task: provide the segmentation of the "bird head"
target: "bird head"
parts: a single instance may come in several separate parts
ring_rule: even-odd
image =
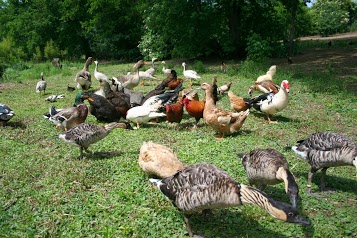
[[[288,92],[289,92],[290,86],[290,84],[288,80],[283,80],[281,84],[282,89],[283,88]]]

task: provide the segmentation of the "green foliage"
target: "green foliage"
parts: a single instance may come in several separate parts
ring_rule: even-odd
[[[333,34],[340,33],[347,31],[348,27],[354,19],[350,19],[350,12],[356,7],[356,3],[354,3],[350,0],[317,0],[312,7],[314,20],[318,33],[319,33],[325,36]]]
[[[268,58],[272,56],[272,49],[268,40],[263,39],[260,35],[256,33],[252,33],[250,37],[247,38],[247,49],[246,47],[247,55],[247,59],[259,62],[264,61]]]
[[[61,55],[60,50],[57,45],[56,45],[52,39],[50,41],[46,42],[46,45],[44,49],[44,55],[47,60],[52,60],[53,58],[60,57]]]

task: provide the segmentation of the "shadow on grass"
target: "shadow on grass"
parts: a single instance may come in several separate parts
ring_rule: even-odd
[[[86,158],[92,160],[100,160],[107,159],[122,155],[124,153],[121,151],[112,151],[108,152],[102,151],[94,151],[93,154],[86,154]]]
[[[356,182],[355,180],[342,177],[344,175],[338,176],[340,175],[329,175],[329,170],[327,170],[327,173],[325,178],[326,184],[327,189],[332,189],[337,191],[335,192],[341,191],[346,192],[353,193],[357,195]],[[320,170],[314,174],[312,181],[313,184],[317,185],[320,189],[314,189],[317,190],[313,192],[320,192],[321,175],[321,171]],[[299,177],[304,177],[307,179],[309,170],[306,170],[306,173],[300,172],[295,172],[298,178]],[[305,192],[307,188],[302,188],[299,190]]]
[[[284,235],[276,231],[271,230],[263,226],[257,221],[252,217],[248,217],[244,214],[237,211],[233,211],[226,209],[220,210],[214,210],[212,215],[208,217],[202,214],[196,214],[190,217],[190,223],[194,234],[200,235],[204,237],[215,238],[230,237],[253,237],[257,238],[274,237],[279,237],[284,238],[291,237],[291,235]],[[314,233],[314,229],[312,225],[308,227],[304,226],[303,230],[305,234],[305,237],[312,237]],[[288,224],[294,226],[301,226],[296,224]],[[277,224],[277,230],[280,225],[281,224]],[[287,226],[284,223],[283,226]]]
[[[21,121],[10,121],[6,123],[6,126],[9,127],[15,128],[26,129],[27,125],[26,127],[26,124]]]
[[[278,114],[270,117],[272,121],[283,122],[299,122],[295,119],[293,119],[279,115]],[[261,118],[259,119],[266,121],[264,122],[268,123],[267,114],[261,112],[255,111],[251,111],[250,115],[254,115],[254,117]]]

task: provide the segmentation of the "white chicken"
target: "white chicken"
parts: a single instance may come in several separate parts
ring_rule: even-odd
[[[182,63],[183,69],[183,73],[186,78],[190,80],[190,86],[192,86],[192,79],[200,79],[201,77],[196,71],[192,70],[186,70],[186,63],[184,62]]]
[[[271,120],[270,116],[286,108],[288,104],[288,93],[290,88],[290,84],[288,80],[283,80],[280,87],[279,91],[276,94],[272,93],[267,93],[257,97],[250,103],[255,109],[265,113],[267,116],[269,123],[277,123],[277,121],[271,121]]]
[[[257,78],[256,83],[259,83],[265,80],[268,80],[273,81],[273,77],[275,76],[276,70],[276,65],[272,65],[266,73],[265,75],[262,75]]]

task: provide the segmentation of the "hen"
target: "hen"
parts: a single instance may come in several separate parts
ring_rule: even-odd
[[[268,80],[266,80],[259,82],[255,82],[255,84],[253,86],[249,87],[248,93],[251,98],[252,96],[253,91],[257,90],[263,93],[268,93],[270,92],[275,94],[278,92],[279,88],[279,86],[272,81]]]
[[[222,139],[225,135],[229,135],[239,131],[243,124],[249,113],[249,108],[245,111],[237,113],[232,113],[216,107],[212,94],[212,86],[207,83],[203,83],[200,88],[205,90],[206,101],[203,113],[203,117],[207,125],[219,133],[221,137],[215,139]]]
[[[174,123],[172,122],[180,123],[183,117],[183,102],[179,100],[175,103],[171,104],[167,104],[166,107],[166,118],[167,122]]]
[[[190,100],[185,94],[183,97],[183,103],[188,114],[193,117],[195,118],[196,122],[194,126],[195,127],[197,127],[200,119],[203,118],[203,113],[205,106],[205,101]]]
[[[236,111],[239,112],[244,111],[251,108],[251,105],[250,102],[253,101],[247,98],[240,97],[236,95],[231,91],[229,91],[228,94],[229,99],[231,108]]]
[[[217,88],[217,90],[220,96],[223,96],[224,93],[230,90],[230,89],[232,82],[228,82],[230,83],[227,83]]]

